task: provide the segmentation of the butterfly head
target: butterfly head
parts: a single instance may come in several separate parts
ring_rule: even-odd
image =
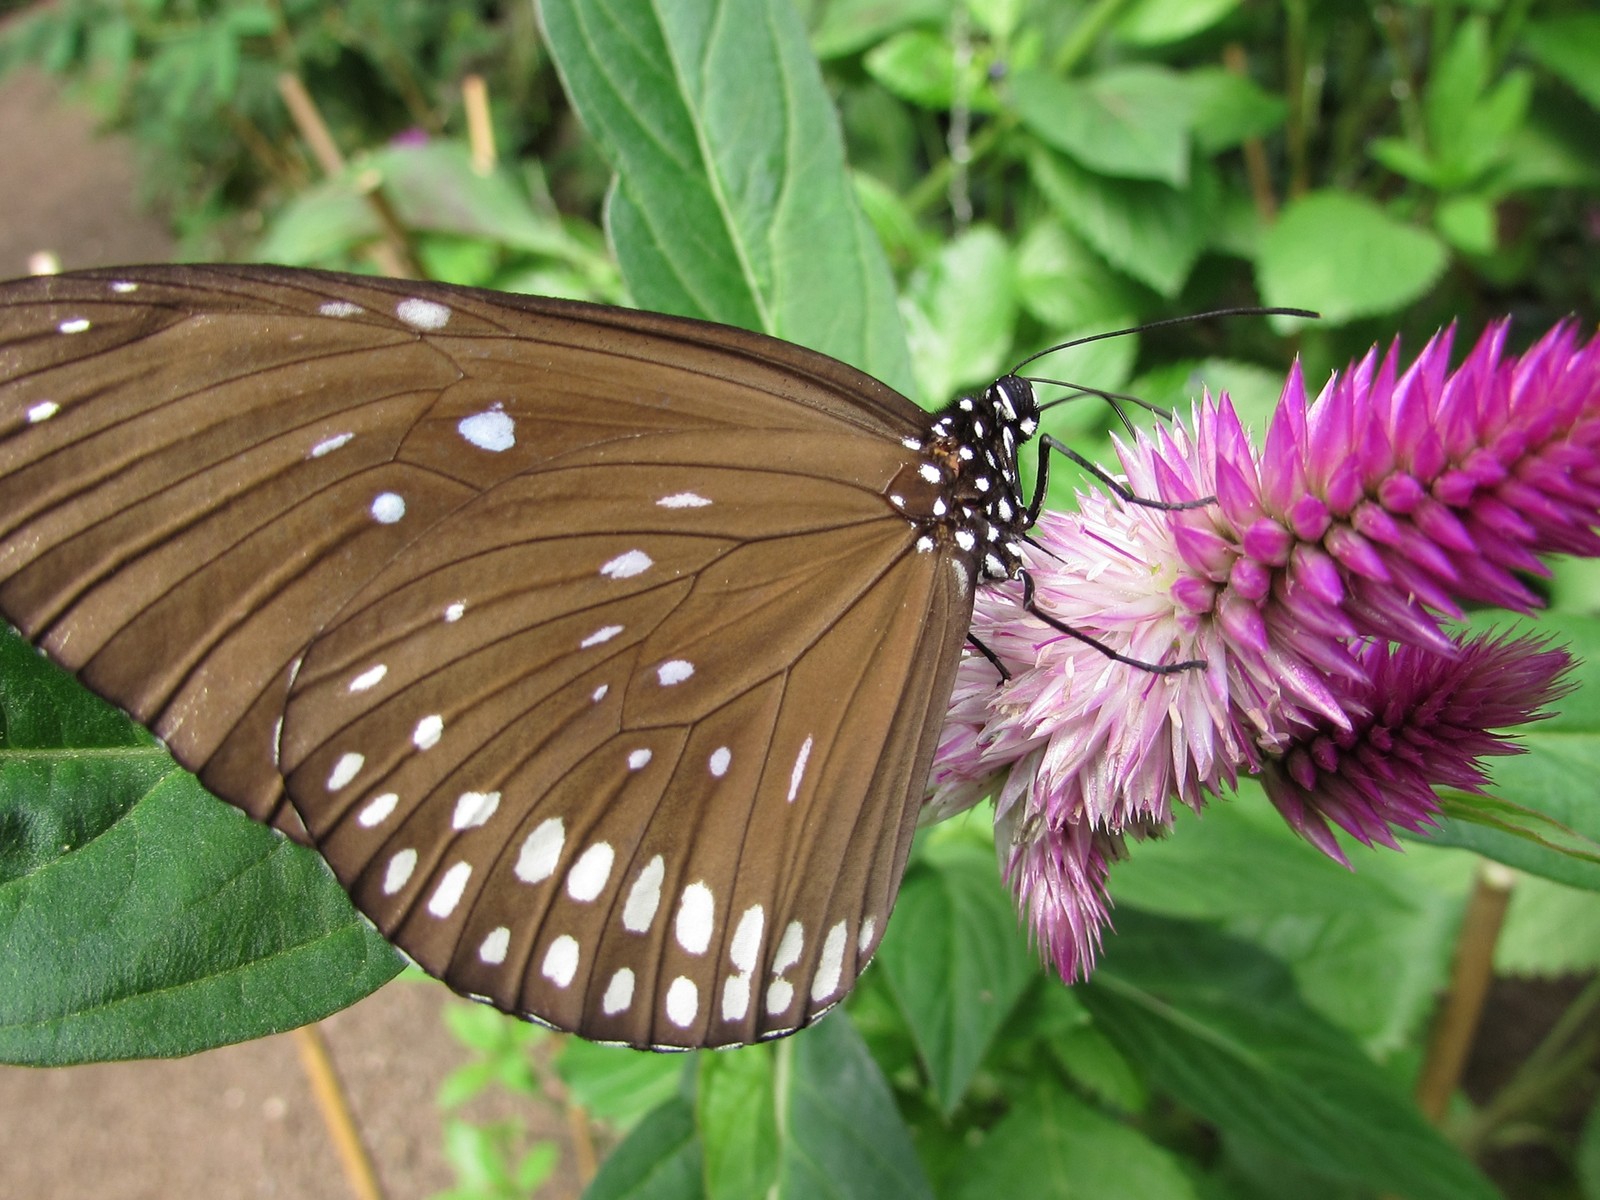
[[[937,416],[931,427],[932,438],[925,450],[937,473],[939,526],[982,579],[1015,578],[1022,568],[1021,541],[1031,522],[1018,467],[1018,449],[1037,432],[1039,410],[1030,382],[1010,374],[990,385],[981,395],[960,397]]]

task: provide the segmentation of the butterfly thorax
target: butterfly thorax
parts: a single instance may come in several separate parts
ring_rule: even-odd
[[[1030,384],[1015,376],[1005,376],[990,386],[978,397],[960,397],[937,415],[926,439],[907,438],[905,445],[922,453],[919,463],[900,470],[888,489],[887,500],[919,529],[917,548],[925,553],[948,545],[969,564],[975,576],[987,579],[1015,578],[1022,567],[1021,540],[1031,523],[1018,469],[1018,448],[1038,431],[1038,411]]]

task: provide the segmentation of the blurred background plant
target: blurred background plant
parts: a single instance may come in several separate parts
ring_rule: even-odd
[[[1070,351],[1067,377],[1166,404],[1225,388],[1258,429],[1277,396],[1291,341],[1312,381],[1398,332],[1410,348],[1454,320],[1470,335],[1509,312],[1524,343],[1570,311],[1594,321],[1600,268],[1600,15],[1587,0],[1312,4],[1301,0],[798,0],[811,48],[841,120],[854,191],[891,263],[910,366],[892,382],[930,404],[992,379],[1028,353],[1080,335],[1222,306],[1262,303],[1320,309],[1322,322],[1205,321]],[[1417,1072],[1480,860],[1459,848],[1364,856],[1349,876],[1298,843],[1257,803],[1220,805],[1117,868],[1118,930],[1096,983],[1070,991],[1039,974],[1017,930],[980,822],[947,826],[922,840],[882,953],[842,1019],[775,1047],[729,1056],[647,1057],[566,1041],[463,1008],[450,1023],[479,1059],[445,1087],[444,1108],[482,1088],[551,1093],[625,1143],[596,1180],[594,1195],[667,1196],[686,1178],[722,1195],[756,1194],[843,1131],[804,1099],[823,1095],[884,1162],[914,1167],[887,1195],[1316,1196],[1495,1194],[1465,1162],[1484,1164],[1508,1195],[1600,1198],[1600,1108],[1596,1105],[1600,869],[1447,837],[1522,866],[1496,966],[1522,980],[1561,979],[1548,1038],[1486,1089],[1453,1092],[1444,1143],[1393,1104]],[[140,147],[150,203],[172,220],[186,258],[233,257],[359,270],[385,245],[402,268],[450,282],[667,308],[611,251],[633,210],[611,182],[617,148],[585,130],[564,90],[580,67],[551,57],[530,5],[409,0],[64,0],[14,16],[0,38],[0,69],[42,64]],[[454,1123],[448,1134],[464,1197],[527,1194],[546,1175],[551,1151],[516,1131]],[[1600,650],[1590,578],[1564,569],[1551,591],[1558,632],[1580,652]],[[1058,408],[1056,434],[1103,460],[1114,419],[1098,404]],[[1593,684],[1540,738],[1599,746]],[[664,81],[617,67],[613,87],[646,125]],[[1522,785],[1593,801],[1582,773]],[[763,160],[741,181],[752,191],[807,181],[765,177]],[[877,1178],[848,1155],[832,1165],[840,1180]],[[1060,472],[1051,503],[1068,505],[1079,480]],[[628,0],[594,5],[622,28]],[[1597,818],[1577,807],[1572,825],[1593,839]]]

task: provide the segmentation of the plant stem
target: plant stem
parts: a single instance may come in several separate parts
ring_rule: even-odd
[[[1494,951],[1515,879],[1515,873],[1499,864],[1485,861],[1480,866],[1459,934],[1449,988],[1444,998],[1415,1087],[1415,1094],[1420,1110],[1437,1125],[1441,1121],[1450,1098],[1458,1086],[1481,1018],[1483,1005],[1492,976]]]

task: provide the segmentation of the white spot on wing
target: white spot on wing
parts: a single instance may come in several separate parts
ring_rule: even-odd
[[[714,897],[710,888],[702,881],[690,884],[683,890],[675,924],[675,930],[678,942],[690,954],[698,955],[706,953],[714,927]]]
[[[60,411],[60,405],[53,401],[44,401],[31,406],[27,411],[27,419],[30,424],[38,424],[51,418]]]
[[[110,287],[112,291],[121,294],[127,294],[137,291],[139,285],[135,282],[124,280],[119,280],[111,282]]]
[[[678,976],[669,987],[666,998],[666,1014],[671,1021],[680,1027],[688,1027],[694,1020],[698,1011],[698,989],[693,981],[684,976]]]
[[[503,411],[501,404],[495,404],[488,410],[463,418],[457,425],[458,433],[470,444],[488,452],[499,453],[511,449],[515,444],[515,424],[512,417]]]
[[[413,743],[418,750],[427,750],[437,745],[441,738],[444,728],[444,723],[441,714],[430,714],[419,720],[413,731],[412,738]]]
[[[478,951],[480,960],[491,965],[498,965],[504,962],[509,948],[510,932],[509,927],[501,926],[491,931],[483,940]]]
[[[616,579],[631,578],[642,573],[653,565],[653,561],[643,550],[631,550],[608,561],[600,569],[600,574]]]
[[[686,660],[669,660],[658,667],[657,671],[659,683],[663,686],[672,686],[688,679],[693,676],[695,669],[693,664]]]
[[[373,518],[381,524],[395,524],[404,517],[406,509],[405,501],[399,494],[392,492],[385,492],[378,495],[372,503],[370,511]]]
[[[787,926],[775,952],[772,968],[773,974],[781,974],[799,961],[804,945],[803,927],[800,921],[794,920]]]
[[[754,905],[743,914],[736,929],[730,948],[729,957],[733,964],[740,972],[747,973],[756,969],[760,944],[764,925],[764,911],[762,905]]]
[[[747,972],[725,978],[722,1001],[722,1018],[727,1021],[741,1020],[747,1015],[751,993],[752,977]]]
[[[684,508],[709,506],[712,501],[693,492],[682,492],[662,497],[656,501],[658,506],[669,508]]]
[[[472,872],[472,866],[464,860],[451,866],[445,873],[427,905],[428,912],[438,918],[448,917],[455,909],[461,899]]]
[[[466,791],[459,796],[452,818],[452,827],[458,831],[483,826],[493,815],[497,809],[502,794],[498,791],[486,792]]]
[[[630,932],[643,933],[648,930],[658,910],[664,876],[664,858],[660,855],[653,856],[641,871],[630,892],[623,911],[622,920],[624,928]]]
[[[628,968],[620,968],[612,977],[608,984],[602,1000],[602,1007],[605,1015],[615,1015],[626,1010],[631,1004],[635,981],[634,972]]]
[[[580,951],[579,944],[572,936],[563,934],[555,939],[549,946],[541,968],[542,974],[561,988],[567,987],[572,981],[579,965]]]
[[[318,306],[318,313],[325,316],[341,318],[357,315],[364,311],[361,306],[346,300],[328,300]]]
[[[847,944],[847,922],[841,921],[829,930],[823,946],[820,961],[811,987],[811,1000],[819,1002],[831,996],[838,990],[842,976],[844,952]]]
[[[400,301],[396,307],[396,314],[404,322],[422,330],[435,331],[444,327],[451,316],[451,310],[445,305],[421,298],[413,297]]]
[[[608,684],[603,684],[595,689],[591,696],[592,702],[597,704],[601,702],[608,692],[609,688]]]
[[[640,770],[650,762],[653,756],[651,751],[647,748],[640,748],[630,752],[627,761],[630,770]]]
[[[73,318],[61,322],[58,326],[59,332],[63,334],[74,334],[86,331],[91,327],[91,321],[86,318]]]
[[[784,979],[776,979],[769,985],[766,995],[766,1008],[769,1015],[777,1015],[786,1011],[792,1002],[794,992],[793,985]]]
[[[960,548],[964,551],[970,552],[974,549],[976,542],[974,535],[968,530],[963,529],[957,531],[955,535],[955,540]]]
[[[604,889],[614,862],[615,852],[608,842],[598,842],[588,847],[573,865],[567,876],[567,892],[575,901],[590,902],[597,898]]]
[[[358,753],[350,752],[341,756],[336,763],[327,781],[327,788],[330,792],[339,790],[351,782],[364,764],[364,756]]]
[[[872,916],[867,916],[861,925],[858,943],[858,950],[863,955],[867,953],[872,944],[876,929],[876,919]]]
[[[813,743],[813,738],[808,735],[799,751],[791,774],[791,778],[787,796],[787,801],[791,803],[796,799],[805,771]]]
[[[610,640],[623,631],[624,627],[620,625],[608,625],[600,628],[580,642],[580,648],[590,648]]]
[[[561,818],[551,818],[544,821],[529,834],[522,845],[514,871],[517,878],[526,883],[538,883],[550,877],[554,872],[564,845],[564,826]]]
[[[458,601],[452,603],[445,608],[443,618],[447,624],[459,621],[466,611],[466,606],[464,602]]]
[[[923,463],[919,468],[919,474],[927,483],[936,484],[941,482],[942,476],[938,467],[930,463]]]
[[[408,848],[400,851],[393,856],[387,865],[382,887],[385,895],[393,895],[403,888],[411,876],[416,866],[418,855],[415,849]]]
[[[398,804],[398,794],[390,792],[374,797],[360,812],[357,817],[358,823],[365,828],[373,828],[380,824],[392,814]]]
[[[354,433],[346,432],[324,439],[313,446],[309,452],[309,458],[319,458],[339,449],[353,440]]]
[[[719,779],[725,775],[731,763],[731,751],[729,747],[723,746],[714,751],[709,758],[709,767],[711,774]]]
[[[381,663],[375,665],[352,679],[347,690],[351,693],[366,691],[373,687],[383,679],[387,672],[387,666]]]

